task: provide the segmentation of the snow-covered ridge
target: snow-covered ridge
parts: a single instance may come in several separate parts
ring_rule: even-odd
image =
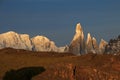
[[[43,36],[39,36],[39,35],[32,38],[30,38],[28,34],[19,34],[13,31],[11,31],[4,33],[0,34],[0,49],[4,48],[9,47],[17,49],[23,49],[33,51],[55,51],[55,52],[59,51],[63,51],[65,50],[60,50],[55,44],[55,43],[47,38],[48,37]]]

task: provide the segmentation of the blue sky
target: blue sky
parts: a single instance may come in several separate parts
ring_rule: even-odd
[[[75,27],[77,23],[81,23],[82,26],[84,31],[85,36],[86,38],[87,33],[90,32],[92,36],[96,37],[98,41],[99,42],[101,38],[105,39],[107,41],[111,38],[113,38],[119,35],[120,33],[120,0],[0,0],[0,33],[6,32],[9,31],[14,31],[20,33],[26,33],[30,35],[30,37],[32,37],[38,35],[43,35],[47,37],[55,42],[57,46],[62,46],[68,44],[69,44],[72,39],[75,32]]]

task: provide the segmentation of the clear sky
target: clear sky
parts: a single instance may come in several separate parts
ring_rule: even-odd
[[[20,33],[26,33],[30,35],[30,37],[32,37],[38,35],[43,35],[47,37],[55,42],[57,46],[62,46],[68,44],[69,44],[72,39],[75,32],[75,27],[77,23],[81,23],[82,26],[84,31],[85,37],[89,31],[90,32],[92,36],[96,37],[99,42],[101,37],[107,41],[111,38],[118,36],[120,33],[120,0],[0,0],[0,33],[6,32],[9,31],[14,31]]]

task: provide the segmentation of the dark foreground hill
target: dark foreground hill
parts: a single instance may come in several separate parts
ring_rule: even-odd
[[[119,80],[120,78],[120,55],[104,54],[88,54],[79,56],[75,56],[69,53],[63,53],[45,52],[33,52],[22,50],[17,50],[9,48],[5,49],[0,50],[0,80],[4,79],[8,80],[12,80],[10,79],[11,77],[14,78],[14,76],[16,80],[20,80],[16,78],[21,78],[21,80],[58,80]],[[23,79],[22,78],[22,77],[26,77]],[[31,76],[32,74],[32,78]]]

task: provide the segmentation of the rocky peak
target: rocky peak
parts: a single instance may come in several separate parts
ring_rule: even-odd
[[[81,37],[82,38],[84,38],[84,36],[82,28],[79,22],[76,26],[76,31],[75,35],[73,39],[73,41]]]
[[[76,32],[72,41],[69,47],[69,51],[77,55],[79,55],[83,53],[85,53],[84,49],[85,51],[85,47],[84,34],[82,28],[79,22],[76,26]]]
[[[104,46],[106,46],[108,44],[105,40],[101,39],[100,43],[99,48],[104,48]]]
[[[98,46],[98,44],[96,38],[93,37],[92,40],[93,44],[93,48],[96,49],[100,48]]]
[[[76,26],[76,33],[81,33],[83,31],[80,23],[79,22]]]
[[[89,53],[93,52],[93,45],[92,38],[90,34],[91,33],[88,33],[87,38],[86,45],[87,53]]]
[[[100,44],[98,47],[97,41],[94,37],[92,38],[90,33],[88,33],[86,42],[85,43],[84,37],[84,33],[82,28],[79,22],[76,26],[76,32],[72,41],[71,42],[70,46],[69,47],[69,52],[73,53],[77,55],[79,55],[85,53],[103,53],[105,49],[105,47],[107,44],[108,43],[104,40],[102,38]]]
[[[90,34],[91,33],[88,33],[87,38],[86,45],[87,53],[92,53],[90,52],[94,53],[98,53],[98,45],[96,40],[93,36],[93,39]]]
[[[88,44],[86,45],[91,44],[92,47],[92,38],[90,34],[91,33],[88,33],[87,37],[87,41],[86,44]]]
[[[108,44],[105,40],[101,39],[99,46],[99,51],[100,53],[104,53],[106,45]]]

